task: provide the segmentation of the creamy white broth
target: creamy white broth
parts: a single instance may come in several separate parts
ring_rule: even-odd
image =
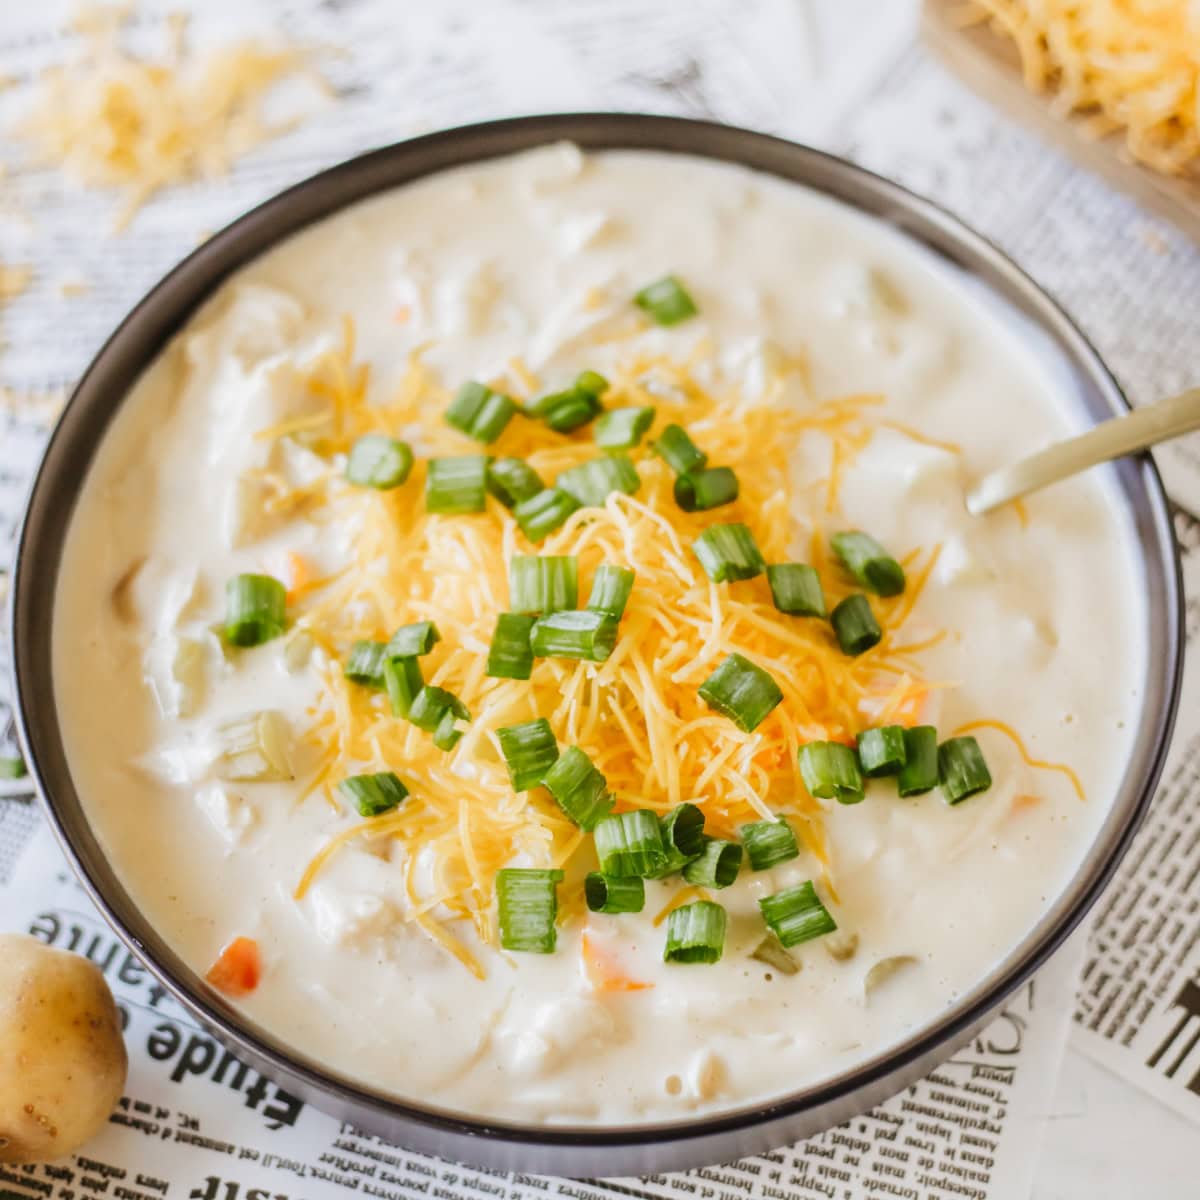
[[[943,267],[886,228],[808,191],[731,166],[649,153],[582,154],[564,145],[428,179],[361,204],[294,237],[225,284],[140,381],[96,457],[74,516],[54,609],[55,688],[72,770],[92,821],[131,892],[183,958],[202,974],[234,935],[258,939],[266,966],[260,986],[239,1004],[255,1021],[339,1071],[400,1095],[511,1120],[629,1122],[734,1106],[824,1079],[934,1018],[1009,952],[1063,887],[1107,811],[1128,751],[1144,657],[1131,530],[1100,473],[1075,480],[1029,502],[1027,526],[1011,512],[976,521],[961,507],[963,480],[1071,430],[1080,420],[1033,357]],[[578,966],[579,923],[562,928],[555,956],[503,955],[481,947],[488,978],[477,981],[405,918],[407,901],[385,847],[352,845],[332,859],[301,903],[291,898],[299,872],[331,834],[351,822],[316,795],[299,802],[309,764],[297,743],[295,783],[223,784],[212,775],[211,728],[221,717],[274,707],[300,730],[321,686],[314,664],[289,671],[277,642],[226,660],[208,629],[222,617],[224,580],[297,548],[331,571],[344,561],[353,529],[301,520],[263,521],[252,497],[234,497],[239,474],[270,462],[296,482],[317,476],[326,464],[252,435],[306,408],[291,371],[339,339],[341,314],[352,314],[375,396],[395,387],[416,345],[447,384],[497,374],[515,353],[547,380],[610,367],[630,346],[604,336],[627,316],[629,295],[671,270],[686,280],[702,315],[636,342],[680,356],[711,338],[719,375],[753,391],[777,349],[808,355],[815,396],[882,392],[888,418],[962,447],[962,457],[884,428],[842,475],[843,521],[895,546],[944,544],[908,629],[915,641],[944,627],[952,635],[920,656],[925,677],[958,685],[937,692],[930,718],[943,732],[984,717],[1012,723],[1035,757],[1070,764],[1088,793],[1082,804],[1063,775],[1029,769],[1005,738],[981,732],[995,785],[954,809],[935,793],[901,802],[889,781],[873,784],[859,806],[824,805],[840,901],[831,908],[858,948],[840,960],[819,940],[797,948],[801,971],[788,979],[747,957],[762,935],[757,899],[817,874],[808,854],[714,894],[730,913],[724,957],[716,966],[665,966],[654,918],[678,884],[648,882],[645,912],[598,927],[652,991],[592,994]],[[182,636],[203,662],[201,695],[183,695],[171,672]],[[828,474],[828,445],[810,437],[795,449],[795,473],[805,482]],[[870,968],[894,955],[913,959],[867,995]],[[107,599],[136,562],[143,564],[122,590],[124,618]]]

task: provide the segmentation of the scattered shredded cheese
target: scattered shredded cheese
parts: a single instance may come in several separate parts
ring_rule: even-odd
[[[1055,109],[1063,115],[1080,113],[1088,118],[1088,132],[1099,138],[1124,129],[1127,150],[1134,159],[1166,174],[1196,174],[1200,163],[1200,5],[1191,0],[998,0],[969,0],[962,13],[964,23],[985,20],[999,33],[1013,40],[1020,54],[1026,84],[1031,90],[1053,93]]]
[[[402,844],[412,905],[408,916],[473,971],[479,962],[441,923],[446,915],[470,921],[481,943],[495,943],[493,892],[495,871],[513,861],[583,870],[582,834],[542,790],[514,795],[496,740],[495,729],[539,716],[547,717],[561,744],[582,746],[605,776],[620,808],[646,807],[663,812],[686,800],[702,807],[710,833],[733,837],[744,822],[787,813],[833,887],[819,804],[805,791],[798,764],[799,747],[812,739],[852,740],[885,696],[899,719],[916,719],[927,688],[910,659],[918,645],[889,649],[929,577],[939,548],[915,549],[905,558],[913,580],[904,596],[873,602],[888,640],[857,659],[842,654],[827,623],[792,619],[775,610],[765,578],[721,587],[709,582],[689,548],[714,514],[682,512],[673,501],[671,471],[657,456],[638,455],[642,486],[636,497],[612,494],[604,507],[579,510],[535,551],[579,556],[581,604],[601,561],[629,565],[637,577],[614,653],[602,664],[540,659],[530,682],[490,679],[483,672],[497,614],[508,607],[507,562],[512,553],[532,551],[509,512],[493,505],[484,515],[430,516],[420,501],[425,466],[419,461],[406,485],[393,491],[353,488],[338,477],[321,480],[322,516],[354,529],[354,560],[334,581],[299,598],[296,624],[329,654],[323,688],[306,736],[318,766],[312,786],[338,808],[335,784],[348,774],[397,769],[412,793],[396,814],[347,825],[319,851],[299,880],[300,898],[335,853],[351,840],[384,836]],[[803,434],[824,436],[847,464],[870,439],[879,396],[853,396],[803,410],[781,400],[781,379],[761,399],[712,394],[698,382],[692,365],[633,354],[611,377],[613,405],[655,405],[738,472],[742,494],[719,518],[748,524],[768,562],[795,558],[796,506],[785,449]],[[354,360],[354,325],[346,321],[344,342],[315,365],[307,384],[315,406],[302,420],[259,433],[263,438],[297,433],[320,453],[344,452],[364,432],[417,428],[423,456],[479,451],[439,418],[449,397],[415,353],[393,401],[368,404],[369,372]],[[392,716],[383,696],[344,679],[340,663],[356,639],[386,639],[403,622],[436,620],[444,638],[422,662],[426,681],[461,696],[474,717],[454,752],[437,751],[426,733]],[[721,660],[735,649],[772,672],[786,700],[751,734],[704,706],[696,690]],[[491,452],[523,457],[546,479],[598,453],[589,435],[565,440],[534,421],[513,421]],[[822,549],[828,531],[813,528],[816,565],[831,606],[853,587]],[[563,922],[583,916],[581,890],[567,886],[559,895]],[[418,855],[433,879],[417,889],[411,865]]]

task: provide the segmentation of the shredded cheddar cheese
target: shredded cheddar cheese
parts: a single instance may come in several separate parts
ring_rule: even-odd
[[[221,48],[199,61],[188,53],[183,20],[170,22],[168,51],[156,58],[136,57],[121,39],[133,6],[96,6],[75,24],[84,42],[77,60],[50,70],[43,75],[41,96],[20,131],[34,146],[41,161],[61,167],[85,186],[116,190],[125,197],[115,225],[121,230],[152,195],[168,185],[225,175],[234,161],[262,142],[281,135],[296,124],[295,120],[271,122],[262,113],[266,94],[283,79],[301,74],[321,85],[304,52],[293,47],[269,49],[251,40]]]
[[[972,0],[963,8],[963,23],[987,19],[993,29],[1012,40],[1020,53],[1026,85],[1034,91],[1053,93],[1055,109],[1062,114],[1081,114],[1088,118],[1088,132],[1099,137],[1123,130],[1129,155],[1164,174],[1195,174],[1200,163],[1200,6],[1190,0],[999,0]]]
[[[854,659],[842,654],[827,623],[792,619],[775,610],[765,578],[730,586],[710,583],[689,548],[713,514],[684,512],[674,503],[670,468],[654,455],[637,455],[642,485],[635,497],[614,492],[603,507],[579,510],[540,546],[530,547],[510,513],[494,504],[483,514],[447,517],[424,511],[424,457],[479,450],[440,419],[449,397],[415,352],[393,400],[368,404],[369,371],[355,360],[354,326],[347,320],[343,342],[316,363],[306,384],[315,406],[304,418],[259,433],[270,438],[298,431],[322,453],[344,452],[365,432],[418,428],[421,454],[407,484],[390,492],[356,488],[333,476],[319,482],[323,516],[353,530],[354,560],[331,581],[296,596],[296,626],[325,651],[322,692],[305,737],[317,766],[310,787],[339,809],[335,786],[346,775],[396,769],[412,794],[396,813],[347,825],[324,846],[301,874],[295,894],[302,897],[336,853],[351,841],[385,839],[401,844],[412,921],[476,973],[479,961],[446,924],[466,920],[482,943],[495,944],[493,893],[496,870],[515,861],[582,872],[585,837],[543,790],[513,793],[495,730],[543,715],[563,746],[579,745],[606,777],[619,809],[642,806],[664,813],[685,800],[701,806],[709,833],[730,838],[746,822],[787,813],[834,891],[819,805],[805,790],[798,763],[799,746],[813,739],[853,740],[883,696],[897,716],[915,719],[929,687],[911,660],[919,644],[890,649],[930,574],[939,549],[915,550],[905,559],[913,578],[905,596],[872,602],[887,636],[884,644]],[[782,402],[779,379],[761,400],[711,393],[697,381],[693,364],[633,354],[612,376],[612,405],[654,405],[739,473],[741,497],[721,512],[721,520],[746,522],[769,562],[795,558],[796,507],[785,447],[804,434],[826,438],[844,465],[869,442],[881,396],[851,396],[803,410]],[[604,664],[543,658],[529,682],[488,678],[484,666],[497,615],[508,608],[507,564],[513,553],[578,556],[582,604],[597,566],[605,561],[632,567],[637,576],[614,652]],[[422,661],[425,682],[454,691],[473,716],[455,751],[439,752],[425,732],[393,717],[383,695],[345,679],[341,664],[355,639],[387,639],[400,624],[436,620],[443,638]],[[722,659],[735,649],[771,672],[785,701],[751,734],[706,707],[696,690]],[[547,480],[598,453],[590,437],[563,438],[533,420],[513,421],[491,452],[522,457]],[[854,588],[822,549],[828,531],[812,528],[813,558],[831,606]],[[559,899],[563,922],[583,916],[582,889],[566,886]]]
[[[1022,760],[1031,768],[1060,773],[1068,779],[1080,801],[1086,801],[1085,789],[1076,771],[1067,764],[1037,759],[1030,754],[1019,734],[1007,723],[992,719],[981,719],[964,724],[955,730],[951,736],[958,736],[986,728],[994,730],[1001,733],[1013,742]]]

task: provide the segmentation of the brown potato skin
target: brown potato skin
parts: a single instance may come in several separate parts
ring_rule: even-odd
[[[31,1163],[54,1159],[73,1152],[103,1128],[124,1087],[128,1066],[120,1019],[113,997],[99,968],[81,956],[46,946],[30,936],[0,933],[0,1163]]]

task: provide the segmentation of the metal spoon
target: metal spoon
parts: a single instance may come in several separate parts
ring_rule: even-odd
[[[1125,415],[1104,421],[1088,432],[1052,445],[1015,463],[991,472],[978,481],[966,496],[966,507],[972,515],[981,516],[1004,504],[1103,462],[1142,450],[1200,428],[1200,388],[1192,388],[1178,395],[1161,400]]]

